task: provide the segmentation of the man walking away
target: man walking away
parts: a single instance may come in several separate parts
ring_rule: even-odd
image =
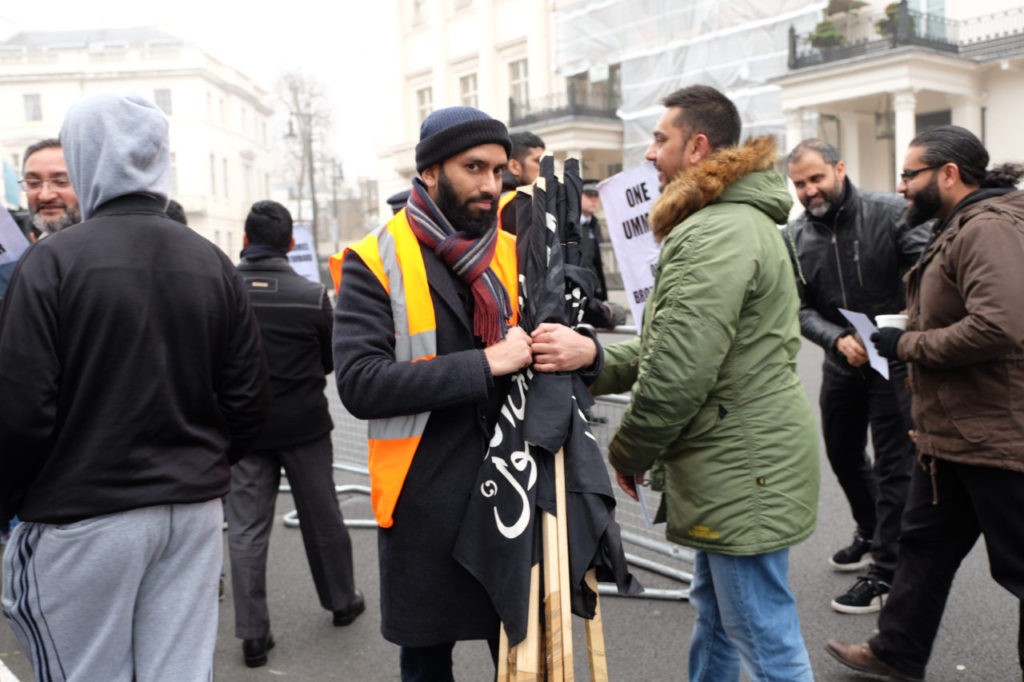
[[[294,245],[292,217],[284,206],[271,200],[254,203],[245,222],[244,250],[238,267],[257,318],[270,369],[271,412],[260,433],[256,449],[232,467],[231,491],[226,505],[236,636],[243,641],[244,664],[253,668],[267,663],[267,651],[274,646],[266,598],[266,561],[282,467],[286,472],[298,512],[304,547],[321,605],[332,613],[335,626],[350,625],[365,609],[365,601],[354,585],[351,541],[337,502],[333,478],[332,423],[325,394],[325,375],[333,370],[331,343],[331,307],[324,287],[293,272],[286,255]]]

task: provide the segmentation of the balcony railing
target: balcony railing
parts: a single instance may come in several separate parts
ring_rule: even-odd
[[[608,94],[578,93],[569,91],[524,103],[509,99],[509,127],[529,125],[548,120],[567,117],[592,117],[610,119],[617,119],[616,111],[619,105],[619,97]]]
[[[789,37],[789,69],[798,69],[819,64],[883,53],[902,46],[917,46],[976,60],[990,59],[1024,53],[1024,6],[977,18],[955,21],[940,16],[910,10],[905,0],[889,13],[869,16],[852,13],[828,17],[810,34],[798,35],[791,26]]]

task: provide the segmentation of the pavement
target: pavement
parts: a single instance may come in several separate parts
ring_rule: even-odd
[[[233,611],[230,592],[220,607],[220,623],[215,661],[215,677],[222,682],[287,679],[302,681],[333,680],[367,682],[398,680],[398,648],[382,639],[379,626],[376,532],[371,528],[352,528],[356,581],[367,598],[368,611],[349,627],[337,628],[331,624],[331,614],[319,607],[304,557],[299,530],[277,523],[272,534],[268,575],[269,604],[276,643],[267,666],[248,670],[242,662],[240,642],[233,637]],[[929,682],[998,682],[1022,679],[1016,656],[1018,602],[990,578],[983,544],[979,543],[966,559],[956,579],[927,673]],[[798,601],[802,627],[817,681],[840,682],[869,679],[844,669],[823,651],[827,638],[863,641],[875,631],[876,615],[841,615],[830,610],[829,601],[852,585],[856,575],[832,572],[826,560],[835,550],[848,543],[853,527],[846,503],[822,454],[822,479],[818,528],[808,540],[791,549],[790,580]],[[689,636],[696,613],[686,600],[658,600],[602,596],[601,603],[609,679],[623,682],[685,680]],[[493,680],[493,668],[485,644],[470,641],[455,647],[455,678],[463,682]],[[0,682],[31,681],[31,668],[8,626],[0,624]],[[351,420],[347,421],[332,389],[328,389],[336,419],[335,459],[357,462],[364,446]],[[821,351],[807,343],[799,356],[799,370],[814,407],[820,381]],[[583,622],[574,618],[574,665],[577,680],[589,680]],[[369,506],[364,495],[342,495],[342,509],[347,519],[370,518]],[[618,514],[625,530],[643,531],[636,503],[622,497]],[[598,413],[609,417],[609,424],[593,427],[600,442],[607,442],[614,430],[618,407],[602,405]],[[646,586],[670,589],[680,584],[638,568],[636,574]],[[366,484],[362,475],[337,470],[338,484]],[[282,493],[277,503],[280,517],[294,508],[290,495]],[[689,570],[687,563],[663,557],[661,561],[680,570]],[[648,532],[657,538],[660,529]]]

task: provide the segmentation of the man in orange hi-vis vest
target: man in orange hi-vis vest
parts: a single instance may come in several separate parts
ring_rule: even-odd
[[[603,358],[597,341],[560,324],[544,323],[530,335],[518,326],[518,291],[515,237],[496,228],[496,214],[510,143],[505,125],[471,106],[437,110],[424,119],[416,152],[417,172],[406,207],[383,226],[334,259],[339,285],[334,321],[334,361],[339,393],[348,411],[368,422],[371,501],[378,523],[382,634],[401,647],[401,680],[450,680],[454,643],[463,640],[487,640],[496,659],[499,621],[486,590],[452,555],[458,531],[513,374],[526,366],[540,372],[583,371],[584,378],[596,378]]]

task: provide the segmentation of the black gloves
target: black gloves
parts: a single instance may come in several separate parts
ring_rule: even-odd
[[[873,344],[880,356],[892,360],[898,360],[897,349],[898,341],[905,331],[895,327],[885,327],[879,329],[870,336],[870,340]]]

